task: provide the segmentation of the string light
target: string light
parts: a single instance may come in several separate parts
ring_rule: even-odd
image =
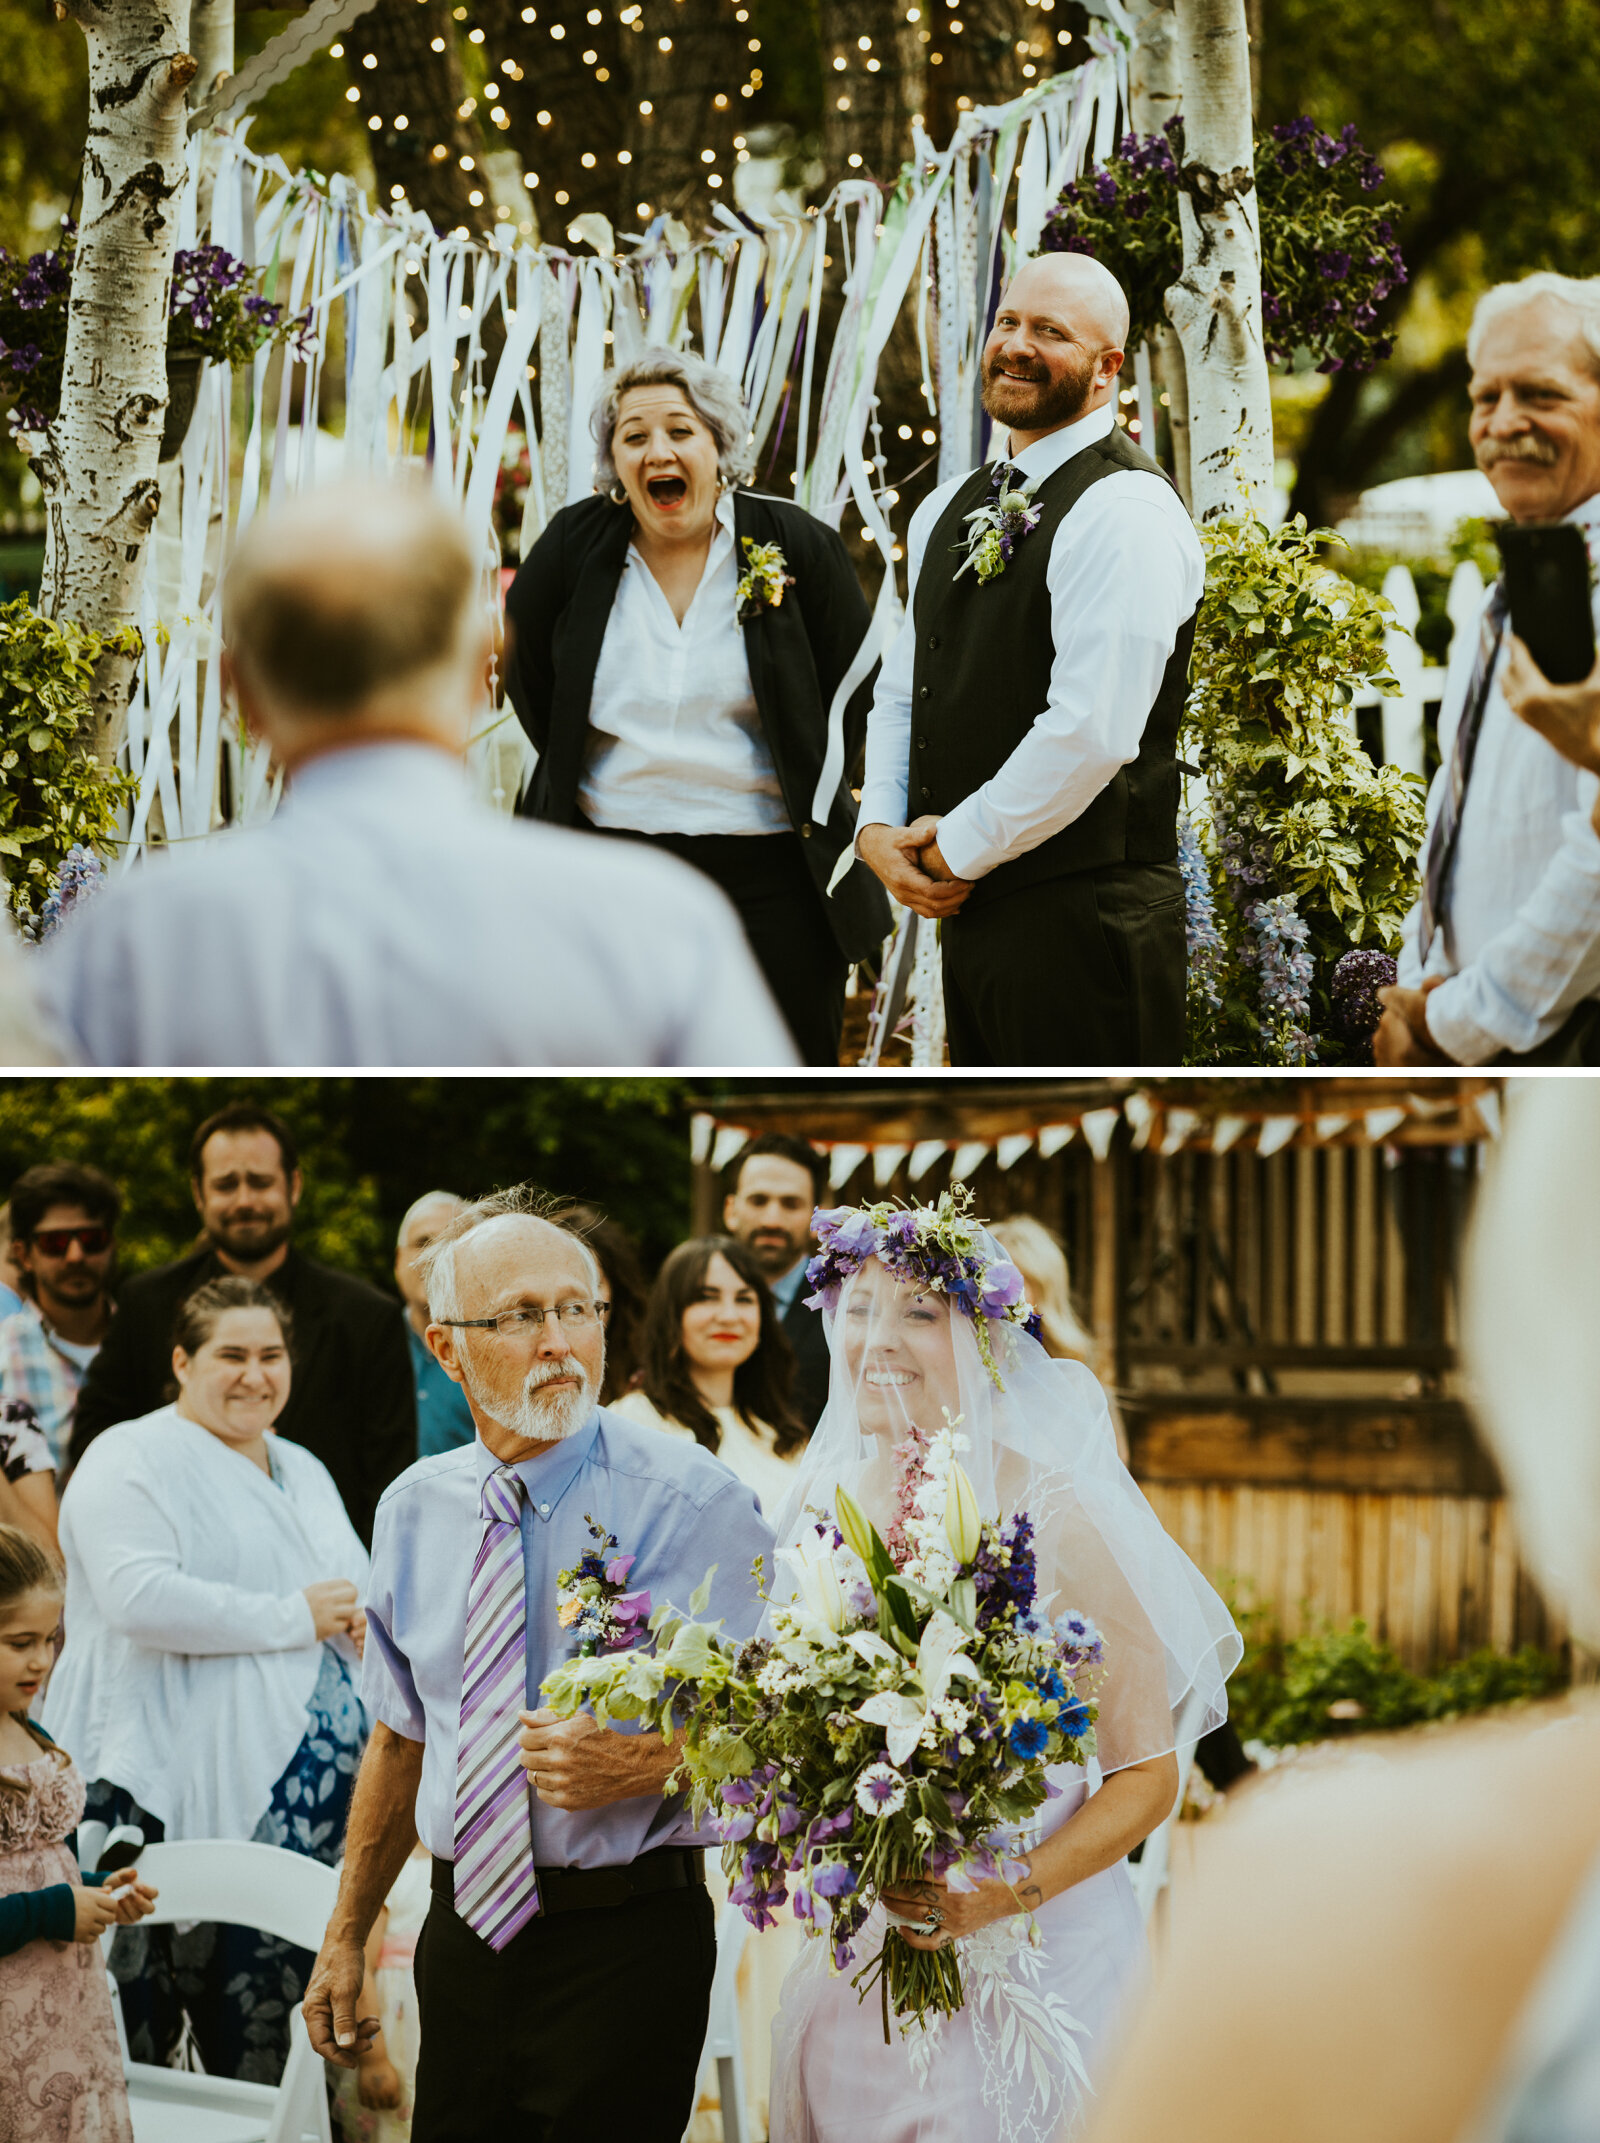
[[[443,52],[446,47],[444,38],[440,37],[435,37],[431,42],[431,49],[435,52]]]
[[[398,114],[393,123],[396,131],[405,131],[410,123],[406,114]]]
[[[363,56],[362,64],[364,68],[370,71],[375,69],[378,63],[375,54],[369,53]]]
[[[345,91],[346,100],[353,103],[359,102],[360,96],[359,88],[352,86]]]
[[[342,43],[336,43],[329,47],[330,58],[341,58],[345,52]]]

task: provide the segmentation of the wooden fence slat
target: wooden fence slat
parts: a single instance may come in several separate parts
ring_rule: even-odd
[[[1288,1342],[1291,1338],[1289,1310],[1292,1251],[1290,1236],[1289,1153],[1280,1151],[1265,1161],[1266,1201],[1264,1248],[1267,1282],[1267,1313],[1264,1337],[1275,1342]]]
[[[1317,1254],[1319,1234],[1317,1189],[1319,1156],[1315,1148],[1306,1146],[1293,1148],[1295,1211],[1294,1280],[1294,1339],[1301,1343],[1315,1343],[1318,1339],[1318,1287]]]
[[[1348,1330],[1347,1269],[1347,1152],[1342,1148],[1327,1148],[1322,1155],[1323,1210],[1322,1277],[1322,1340],[1325,1345],[1344,1345]]]
[[[1518,1560],[1513,1539],[1508,1505],[1501,1499],[1491,1509],[1490,1578],[1490,1644],[1495,1650],[1508,1652],[1515,1648],[1516,1634]]]
[[[1377,1340],[1377,1297],[1381,1256],[1377,1233],[1376,1182],[1378,1159],[1377,1150],[1369,1146],[1353,1149],[1350,1156],[1353,1180],[1351,1324],[1349,1337],[1358,1346],[1371,1346]]]

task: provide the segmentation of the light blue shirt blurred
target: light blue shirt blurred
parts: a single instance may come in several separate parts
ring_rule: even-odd
[[[527,1612],[527,1700],[536,1709],[542,1679],[575,1650],[557,1620],[557,1577],[593,1545],[589,1517],[617,1538],[617,1554],[635,1554],[628,1589],[649,1588],[653,1606],[670,1603],[684,1610],[712,1564],[717,1566],[707,1615],[737,1639],[755,1634],[762,1608],[751,1566],[760,1554],[771,1579],[773,1536],[750,1490],[701,1447],[597,1409],[587,1428],[513,1469],[528,1489],[522,1523]],[[482,1534],[481,1486],[500,1462],[477,1440],[472,1445],[419,1461],[385,1490],[375,1517],[362,1694],[368,1711],[398,1734],[426,1745],[415,1816],[420,1839],[436,1857],[453,1860],[457,1752],[469,1581]],[[640,1796],[581,1813],[552,1809],[532,1799],[534,1861],[538,1866],[620,1866],[660,1846],[710,1842],[692,1829],[681,1797]]]
[[[275,817],[143,860],[66,920],[32,965],[39,999],[74,1062],[107,1066],[722,1066],[790,1066],[798,1060],[730,903],[707,878],[651,847],[530,823],[475,801],[460,762],[420,743],[374,743],[327,753],[299,768]]]

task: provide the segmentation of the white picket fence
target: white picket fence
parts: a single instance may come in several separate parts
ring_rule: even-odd
[[[1411,569],[1396,563],[1385,576],[1382,592],[1395,611],[1396,625],[1385,636],[1390,667],[1401,688],[1394,696],[1365,695],[1354,702],[1358,711],[1382,708],[1382,754],[1385,762],[1419,775],[1424,773],[1425,709],[1442,700],[1446,668],[1428,662],[1413,635],[1422,610]],[[1448,614],[1457,633],[1474,629],[1482,604],[1485,584],[1476,563],[1460,563],[1453,574],[1447,600]]]

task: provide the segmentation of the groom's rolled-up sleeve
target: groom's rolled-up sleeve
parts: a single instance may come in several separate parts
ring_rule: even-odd
[[[1179,632],[1198,604],[1204,585],[1204,558],[1192,524],[1164,478],[1128,470],[1097,483],[1055,530],[1048,570],[1054,652],[1047,703],[998,772],[941,819],[938,840],[945,863],[958,878],[976,879],[1038,846],[1079,817],[1121,768],[1134,760]]]

